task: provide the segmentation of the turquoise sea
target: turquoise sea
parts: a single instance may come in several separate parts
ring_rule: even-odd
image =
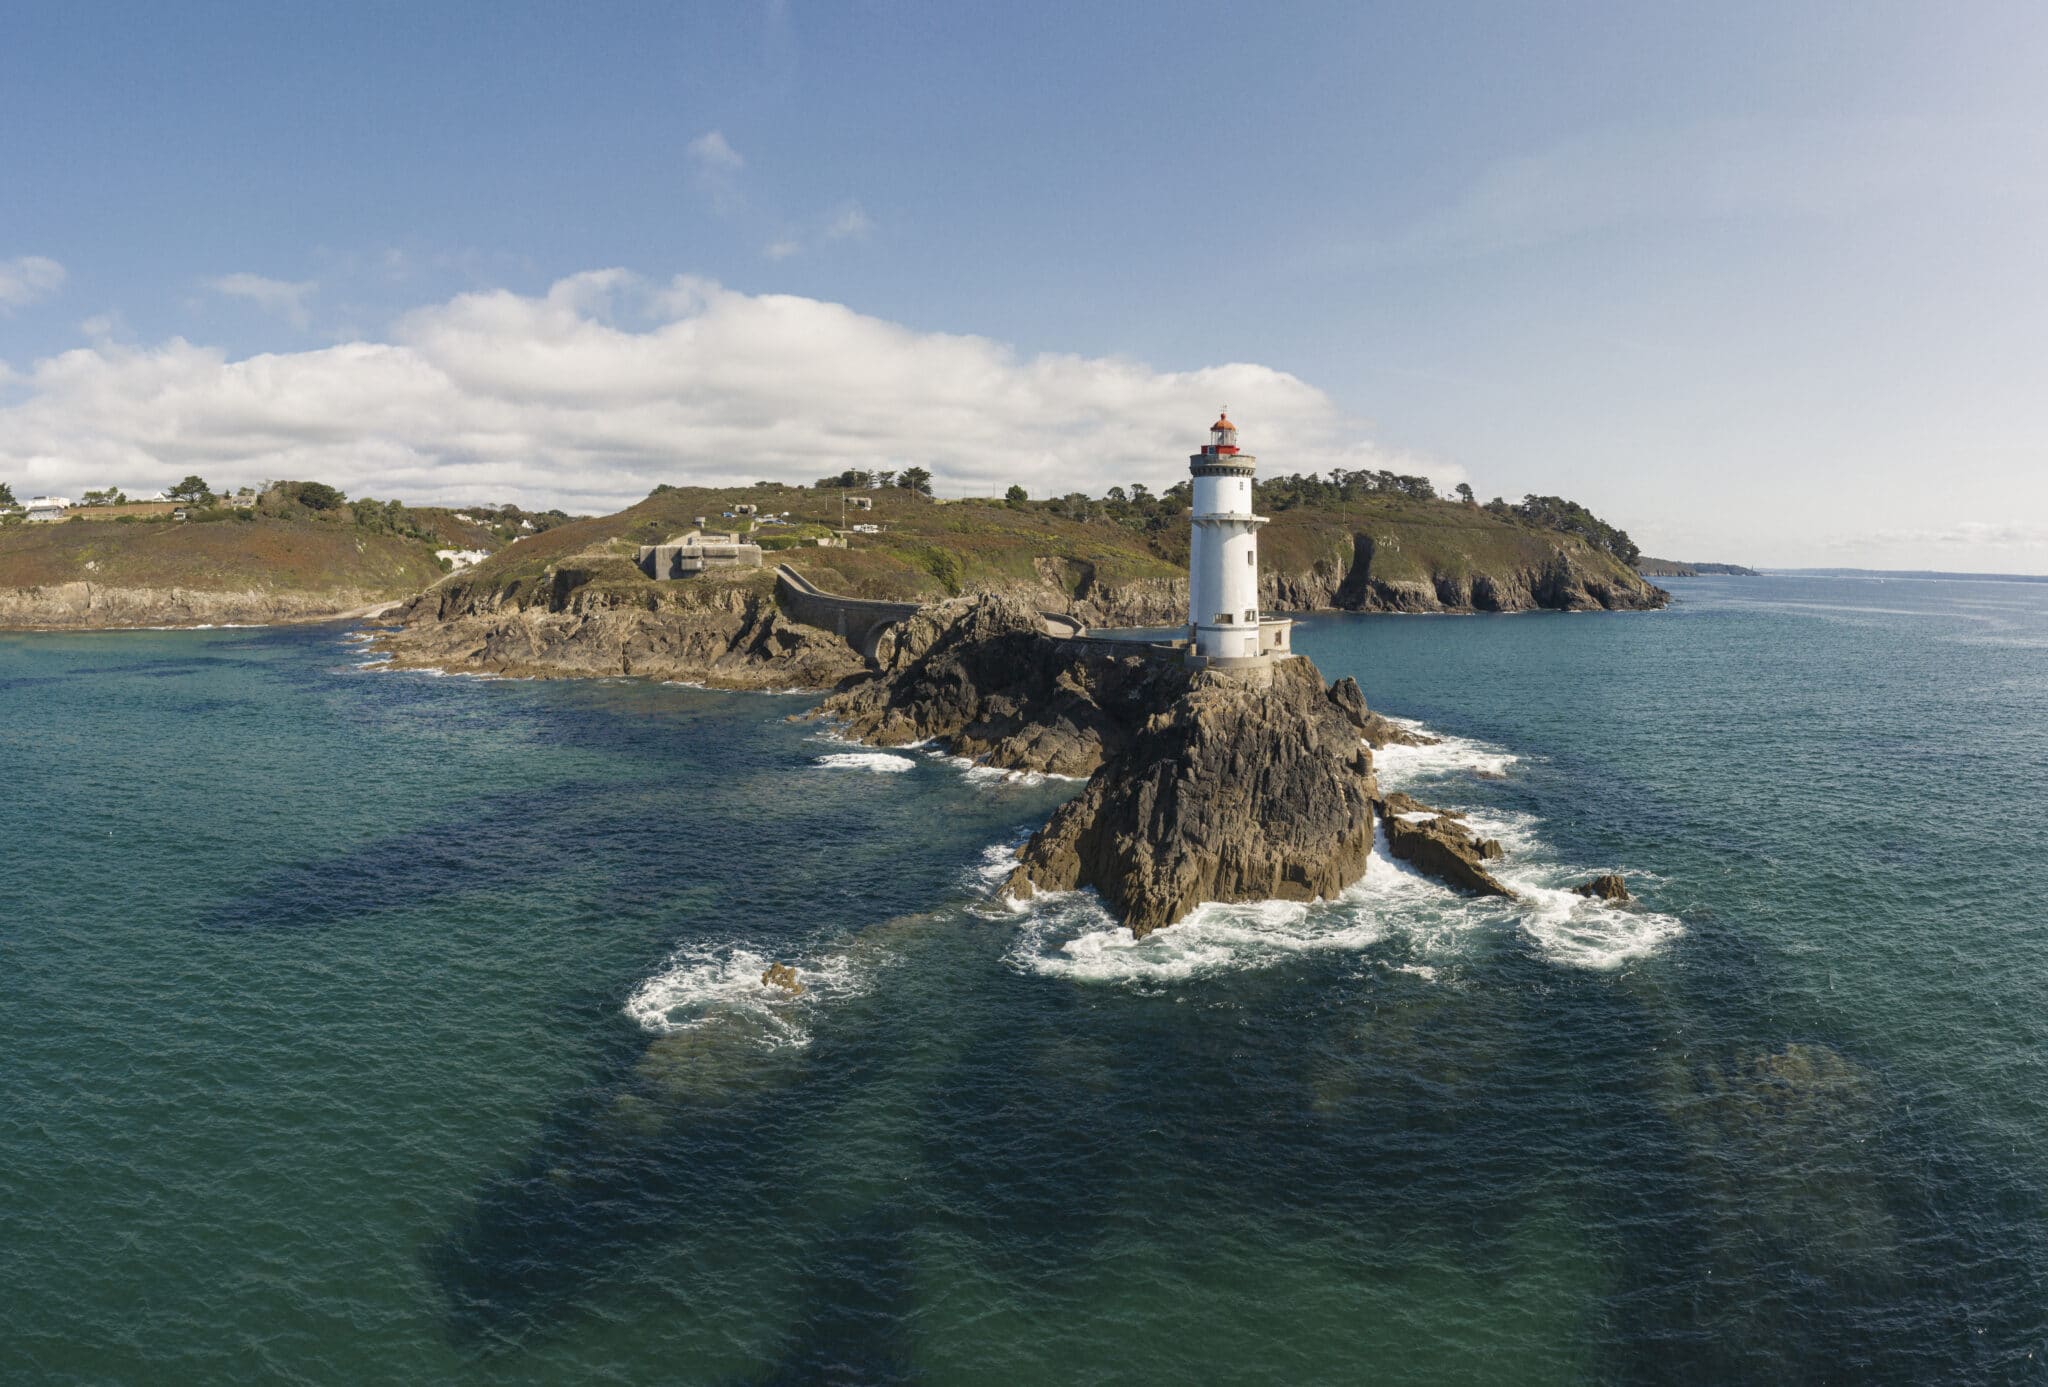
[[[0,1381],[30,1383],[1937,1383],[2048,1381],[2048,588],[2018,584],[1769,577],[1683,581],[1662,614],[1311,618],[1300,648],[1446,742],[1384,758],[1385,781],[1471,813],[1506,842],[1523,905],[1469,903],[1382,860],[1338,903],[1220,908],[1134,947],[1082,896],[1015,910],[987,900],[1007,853],[1074,785],[973,771],[926,752],[870,753],[785,719],[808,701],[632,683],[526,683],[377,672],[339,628],[0,637]],[[1557,889],[1604,869],[1624,871],[1642,902],[1616,911]],[[795,964],[809,990],[793,1000],[758,984],[769,961]]]

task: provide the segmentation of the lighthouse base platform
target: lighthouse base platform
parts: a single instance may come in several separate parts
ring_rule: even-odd
[[[1251,666],[1291,657],[1291,618],[1262,618],[1253,625],[1196,625],[1189,628],[1187,663],[1194,668],[1230,668]]]

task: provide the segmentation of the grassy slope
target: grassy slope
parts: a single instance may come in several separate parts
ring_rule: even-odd
[[[1577,552],[1588,569],[1629,577],[1628,568],[1571,536],[1516,520],[1504,520],[1478,508],[1456,503],[1387,496],[1370,498],[1328,507],[1302,507],[1276,513],[1259,538],[1262,564],[1278,572],[1306,573],[1324,564],[1348,568],[1357,536],[1374,539],[1373,577],[1393,582],[1427,582],[1434,574],[1465,579],[1481,573],[1501,574],[1542,569],[1552,551],[1561,545]]]
[[[1184,513],[1151,535],[1105,518],[1081,523],[1040,510],[979,501],[937,505],[898,491],[877,491],[872,512],[848,512],[848,520],[881,523],[882,535],[855,536],[852,550],[800,547],[769,553],[767,562],[786,561],[826,590],[878,598],[928,598],[979,585],[1052,580],[1072,589],[1089,571],[1100,582],[1185,576],[1188,522]],[[1373,573],[1394,581],[1540,569],[1557,546],[1575,549],[1587,568],[1630,578],[1625,566],[1567,536],[1455,503],[1377,497],[1336,507],[1282,511],[1261,534],[1262,564],[1271,572],[1344,574],[1350,567],[1357,535],[1376,540]],[[496,592],[530,604],[545,590],[619,591],[637,601],[661,601],[681,585],[650,585],[633,564],[633,549],[686,530],[702,514],[713,528],[737,525],[720,514],[737,501],[757,502],[766,511],[787,511],[810,534],[840,523],[838,491],[687,488],[655,496],[617,514],[574,522],[509,546],[450,585],[478,593]],[[770,546],[793,531],[765,526],[756,535]]]
[[[307,593],[354,588],[395,597],[409,594],[441,577],[434,547],[487,547],[487,533],[436,515],[435,526],[446,541],[438,546],[358,527],[346,519],[258,519],[250,521],[125,523],[91,521],[9,525],[0,531],[0,588],[30,588],[85,581],[106,587]]]

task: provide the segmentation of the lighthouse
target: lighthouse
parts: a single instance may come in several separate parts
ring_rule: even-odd
[[[1267,519],[1253,513],[1252,482],[1257,459],[1239,450],[1237,429],[1224,410],[1210,430],[1210,443],[1190,458],[1192,480],[1192,526],[1190,551],[1188,661],[1199,666],[1244,666],[1287,656],[1291,620],[1261,618],[1256,531]]]

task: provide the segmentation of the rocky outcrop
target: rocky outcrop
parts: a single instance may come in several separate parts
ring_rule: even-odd
[[[257,588],[216,591],[176,588],[117,586],[81,581],[18,589],[0,589],[0,629],[78,630],[217,625],[267,625],[328,620],[355,614],[378,603],[385,594],[353,586],[307,591],[269,591]]]
[[[527,605],[472,600],[444,614],[451,600],[441,591],[422,595],[401,616],[402,628],[380,633],[374,648],[391,656],[392,667],[436,668],[538,678],[628,676],[679,680],[735,689],[831,688],[867,670],[862,659],[834,634],[787,619],[776,606],[769,586],[756,574],[739,582],[712,577],[624,592],[592,585],[567,589],[561,602],[542,601]]]
[[[1584,897],[1618,903],[1628,902],[1633,899],[1624,877],[1618,874],[1606,873],[1597,876],[1573,888],[1574,893]]]
[[[1123,654],[1100,642],[1049,640],[1036,608],[1007,593],[991,593],[937,604],[882,633],[876,643],[877,677],[828,698],[814,713],[840,721],[849,735],[879,747],[938,741],[952,751],[996,767],[1085,777],[1127,744],[1155,713],[1186,693],[1190,676],[1180,665],[1147,658],[1138,646]]]
[[[1389,795],[1379,806],[1390,852],[1397,858],[1446,883],[1477,894],[1514,899],[1516,894],[1488,871],[1483,863],[1505,857],[1498,840],[1482,839],[1462,823],[1462,815],[1447,813],[1424,806],[1405,795]]]
[[[1101,765],[1079,797],[1064,805],[1026,845],[1005,889],[1015,895],[1092,886],[1139,938],[1173,923],[1203,901],[1308,900],[1335,895],[1365,872],[1372,845],[1375,779],[1358,712],[1364,705],[1352,680],[1327,690],[1312,663],[1298,657],[1255,675],[1213,671],[1187,675],[1185,693],[1151,718]]]
[[[771,964],[763,973],[761,979],[763,985],[780,988],[793,996],[801,996],[807,991],[806,987],[800,980],[795,968],[790,965],[778,962]]]

